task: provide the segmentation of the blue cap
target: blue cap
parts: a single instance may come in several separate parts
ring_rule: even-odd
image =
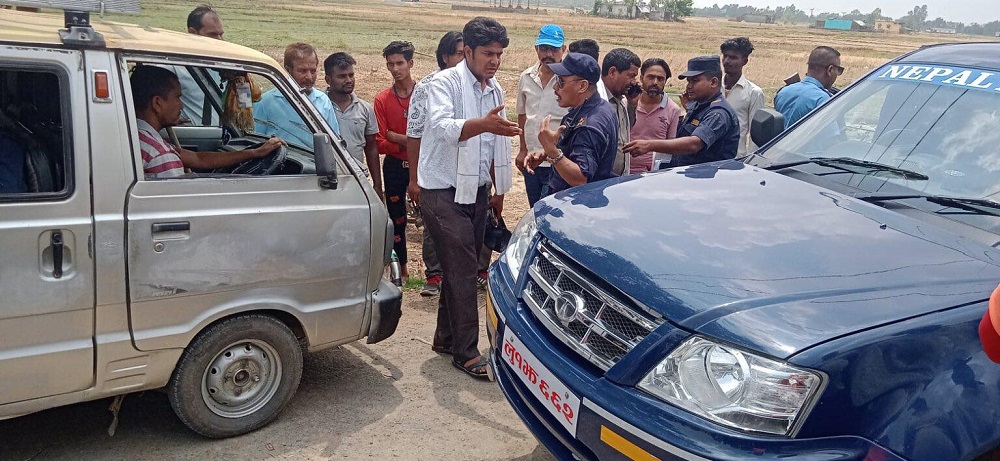
[[[544,45],[560,48],[564,45],[564,32],[560,26],[553,24],[548,24],[541,27],[535,46]]]
[[[593,84],[599,80],[601,75],[601,71],[595,59],[587,54],[579,53],[568,53],[560,63],[549,64],[549,69],[557,75],[564,76],[576,76],[586,80]]]
[[[719,56],[700,56],[698,57],[692,58],[688,61],[687,70],[678,76],[679,79],[683,79],[696,76],[706,72],[722,72],[721,64],[721,60]]]

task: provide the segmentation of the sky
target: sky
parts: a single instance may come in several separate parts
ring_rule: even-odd
[[[916,5],[928,5],[928,20],[941,17],[947,20],[968,23],[976,22],[985,23],[1000,19],[1000,1],[996,0],[879,0],[875,2],[868,0],[694,0],[695,7],[708,7],[716,3],[723,5],[733,3],[758,7],[774,7],[794,4],[797,8],[808,12],[810,8],[814,8],[816,13],[823,11],[846,13],[856,9],[867,13],[878,7],[882,9],[883,14],[895,18],[903,16]]]

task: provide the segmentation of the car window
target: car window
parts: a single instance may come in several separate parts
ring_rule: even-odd
[[[70,100],[65,93],[65,83],[55,71],[31,70],[0,65],[0,201],[16,201],[63,197],[72,192],[71,167],[72,144],[69,140],[69,131],[66,102]]]
[[[964,77],[931,79],[893,78],[908,75],[904,72],[877,71],[868,79],[832,101],[777,142],[763,154],[768,158],[781,162],[804,157],[848,157],[886,164],[927,175],[929,180],[916,180],[897,175],[886,174],[878,179],[914,189],[922,193],[973,198],[1000,199],[1000,93],[987,80],[977,80],[977,75],[995,74],[974,69],[949,69],[946,74]],[[881,182],[868,180],[865,187],[876,193]]]

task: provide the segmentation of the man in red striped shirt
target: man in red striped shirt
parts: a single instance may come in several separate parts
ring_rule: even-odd
[[[394,250],[401,264],[401,275],[408,279],[406,239],[405,231],[406,223],[406,194],[409,183],[409,168],[406,132],[410,98],[415,86],[411,71],[414,64],[413,57],[415,50],[412,43],[404,41],[393,41],[383,50],[386,66],[393,78],[393,84],[375,97],[373,104],[379,132],[375,135],[379,154],[385,156],[382,167],[385,203],[390,218],[394,226]]]
[[[177,76],[169,70],[157,66],[141,65],[135,68],[130,79],[137,116],[137,121],[144,173],[148,179],[174,178],[184,174],[184,168],[209,169],[228,167],[251,159],[266,156],[283,144],[281,138],[271,138],[258,148],[232,152],[195,152],[171,145],[160,136],[159,131],[164,128],[179,125],[183,104],[181,98],[181,87]]]

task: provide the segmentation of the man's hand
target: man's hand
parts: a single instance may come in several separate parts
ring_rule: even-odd
[[[539,128],[538,139],[544,151],[549,152],[554,152],[557,148],[557,144],[559,139],[566,128],[566,125],[561,125],[555,130],[550,130],[551,115],[548,115],[543,121]]]
[[[266,141],[259,147],[251,151],[252,156],[257,158],[266,156],[270,154],[277,149],[283,145],[288,145],[281,138],[275,137],[271,137]]]
[[[538,167],[541,163],[547,160],[547,157],[544,151],[537,151],[527,155],[523,162],[523,166],[524,170],[531,174],[535,173],[534,169]]]
[[[407,193],[411,201],[418,205],[419,205],[420,201],[420,187],[416,181],[410,181],[408,184]]]
[[[679,98],[681,105],[682,108],[686,109],[687,106],[690,101],[689,93],[685,91],[680,94]]]
[[[518,124],[499,114],[504,110],[505,106],[501,105],[491,110],[483,119],[485,123],[485,131],[494,134],[504,136],[517,136],[522,132]]]
[[[524,162],[528,154],[527,148],[522,145],[516,157],[515,161],[515,165],[518,170],[523,174],[525,174]]]
[[[494,211],[494,215],[498,219],[502,216],[504,195],[494,195],[490,198],[489,205]]]
[[[634,157],[645,154],[653,150],[651,144],[650,140],[635,140],[628,143],[623,147],[623,151],[628,154]]]

